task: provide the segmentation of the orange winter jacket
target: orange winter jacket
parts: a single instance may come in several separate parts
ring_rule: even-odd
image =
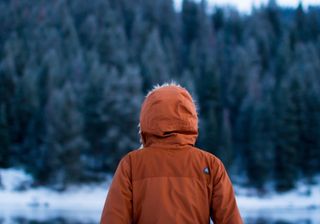
[[[208,224],[211,217],[215,224],[239,224],[243,223],[240,216],[231,182],[222,163],[217,157],[194,146],[198,133],[198,121],[196,109],[191,96],[184,88],[176,85],[165,85],[156,88],[147,95],[141,109],[140,118],[140,132],[143,145],[142,149],[132,151],[121,160],[114,176],[104,207],[101,218],[101,224]]]

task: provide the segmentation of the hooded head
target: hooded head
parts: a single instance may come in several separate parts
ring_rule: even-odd
[[[198,118],[195,104],[191,96],[187,90],[178,85],[172,83],[170,84],[166,84],[156,87],[148,93],[142,105],[140,116],[140,130],[141,140],[144,147],[151,146],[163,146],[170,145],[170,147],[188,145],[194,145],[198,135]]]

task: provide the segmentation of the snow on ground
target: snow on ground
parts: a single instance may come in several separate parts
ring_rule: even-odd
[[[23,220],[31,220],[44,221],[56,219],[72,220],[72,223],[98,223],[107,193],[110,180],[101,184],[77,186],[69,187],[65,192],[59,192],[43,187],[35,188],[31,188],[32,182],[32,177],[21,170],[15,169],[0,169],[0,223],[12,223],[12,218],[20,218]]]
[[[320,181],[315,185],[308,186],[302,183],[297,183],[297,188],[288,192],[284,193],[278,193],[273,191],[269,192],[265,195],[259,196],[255,193],[251,193],[255,190],[246,189],[241,187],[234,187],[237,194],[237,201],[242,210],[259,210],[262,208],[265,210],[271,210],[278,209],[276,210],[287,209],[296,210],[307,209],[309,210],[320,209]]]
[[[276,223],[282,221],[286,223],[305,223],[316,224],[320,223],[320,181],[317,181],[318,184],[312,186],[308,186],[300,182],[295,190],[280,194],[272,191],[263,196],[257,196],[258,194],[252,189],[246,189],[235,185],[235,189],[237,196],[237,200],[242,217],[246,218],[246,223],[259,223],[257,222],[250,222],[250,220],[262,220],[273,221]]]
[[[58,216],[68,217],[77,214],[76,217],[82,219],[81,214],[85,217],[94,217],[95,221],[100,215],[107,193],[110,180],[102,184],[75,186],[69,188],[63,192],[57,192],[44,187],[34,188],[30,188],[32,181],[32,177],[21,170],[15,169],[0,169],[0,216],[13,215],[12,213],[17,213],[25,217],[31,218],[35,215],[39,218],[42,214],[47,219],[49,209],[52,216]],[[304,211],[308,211],[307,216],[313,215],[312,210],[318,221],[320,218],[320,177],[318,184],[313,186],[307,186],[301,183],[295,190],[282,194],[274,193],[269,193],[262,198],[253,193],[253,190],[235,186],[235,190],[237,194],[237,201],[242,214],[255,214],[263,217],[264,214],[282,217],[288,211],[292,212],[288,215],[294,219],[294,215],[302,216]],[[34,209],[38,210],[34,215]]]
[[[32,178],[22,170],[12,169],[0,169],[0,206],[11,207],[19,206],[20,208],[24,206],[31,207],[48,207],[56,209],[68,209],[72,208],[90,210],[94,210],[101,209],[105,199],[110,181],[101,184],[77,186],[69,187],[65,192],[58,192],[44,187],[34,188],[30,188],[32,182]]]

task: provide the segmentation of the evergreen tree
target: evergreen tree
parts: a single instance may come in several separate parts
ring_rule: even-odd
[[[274,147],[273,140],[274,138],[273,133],[274,129],[273,124],[274,118],[271,116],[273,115],[272,106],[270,101],[270,97],[265,97],[255,104],[254,108],[252,112],[252,123],[250,129],[250,138],[248,152],[246,156],[246,168],[248,175],[251,184],[259,189],[263,189],[267,181],[271,179],[273,172],[273,159]]]
[[[301,88],[300,84],[297,79],[293,78],[290,82],[286,88],[285,86],[281,95],[282,101],[281,100],[282,108],[279,104],[279,109],[281,108],[277,131],[277,136],[275,160],[275,174],[276,186],[277,190],[281,191],[285,191],[293,188],[298,177],[298,158],[300,154],[301,146],[301,111],[302,109]]]
[[[319,138],[320,134],[320,116],[319,118],[320,110],[320,102],[318,98],[319,94],[317,89],[313,88],[308,90],[306,97],[306,107],[304,113],[304,117],[303,134],[304,132],[303,138],[304,142],[302,155],[300,159],[301,167],[304,175],[308,180],[309,182],[313,183],[313,177],[319,172],[320,164],[320,142]]]
[[[223,111],[223,115],[222,119],[223,119],[221,132],[220,137],[220,141],[218,155],[224,163],[226,167],[230,167],[232,165],[234,157],[234,154],[232,148],[232,131],[230,119],[230,115],[229,110],[225,108]]]
[[[139,147],[139,142],[138,127],[140,107],[142,102],[142,80],[138,66],[132,65],[128,65],[125,69],[123,74],[121,75],[114,70],[110,71],[109,76],[111,78],[107,80],[106,87],[103,94],[104,97],[103,110],[107,116],[106,121],[107,129],[103,141],[108,146],[104,149],[106,157],[103,158],[107,170],[111,170],[113,171],[124,154]]]
[[[78,108],[76,97],[71,84],[66,83],[62,90],[62,91],[55,90],[51,95],[46,109],[47,131],[47,137],[40,154],[41,158],[45,162],[41,164],[35,169],[36,175],[40,181],[54,185],[58,189],[63,189],[68,184],[78,182],[85,179],[84,161],[82,155],[87,146],[87,143],[83,137],[83,120]]]
[[[4,104],[3,103],[0,107],[0,147],[0,167],[7,167],[11,164],[9,163],[10,157],[10,144],[9,127],[7,123],[6,108]]]
[[[155,28],[149,35],[143,51],[141,57],[141,64],[142,72],[144,80],[144,90],[148,90],[153,85],[167,81],[169,81],[169,71],[167,67],[167,58],[162,46],[158,31]]]
[[[89,172],[97,171],[101,171],[104,167],[103,159],[107,156],[102,153],[106,150],[107,146],[103,141],[105,137],[105,133],[107,129],[106,120],[107,114],[103,110],[103,104],[105,100],[103,94],[106,88],[105,84],[107,79],[107,71],[105,67],[97,62],[97,55],[92,55],[91,58],[92,62],[89,73],[90,77],[91,77],[85,88],[85,92],[82,105],[82,110],[84,117],[84,133],[85,137],[89,144],[89,147],[86,153],[87,160],[86,165]],[[114,78],[109,76],[109,79]]]

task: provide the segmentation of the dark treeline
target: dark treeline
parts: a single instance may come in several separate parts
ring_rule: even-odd
[[[281,8],[272,0],[267,5],[253,11],[250,15],[244,15],[231,8],[216,8],[209,14],[205,1],[197,3],[190,0],[184,0],[180,13],[175,11],[171,0],[55,0],[41,1],[19,0],[1,0],[0,5],[0,167],[21,167],[32,173],[38,184],[60,188],[72,183],[101,180],[106,173],[114,171],[120,158],[129,151],[139,147],[138,127],[140,107],[145,94],[154,84],[174,80],[190,90],[198,103],[200,122],[200,136],[197,145],[215,154],[223,160],[235,182],[252,186],[262,190],[271,184],[279,191],[289,190],[302,178],[312,183],[314,176],[320,172],[320,7],[310,7],[306,10],[301,5],[294,9]]]

